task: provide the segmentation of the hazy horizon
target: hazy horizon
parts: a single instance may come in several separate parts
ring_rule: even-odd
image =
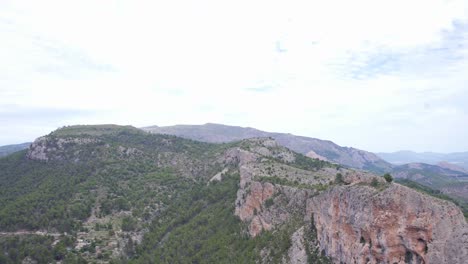
[[[0,146],[31,141],[63,125],[115,123],[137,126],[216,123],[255,128],[266,131],[287,133],[333,141],[338,144],[374,152],[392,152],[402,150],[449,153],[468,151],[468,73],[468,2],[463,0],[399,1],[288,1],[173,1],[169,2],[151,1],[0,1],[0,68]]]

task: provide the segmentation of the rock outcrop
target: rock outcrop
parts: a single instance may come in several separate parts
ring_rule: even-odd
[[[304,227],[302,227],[295,232],[294,232],[291,238],[291,246],[288,252],[288,263],[293,264],[303,264],[308,263],[307,260],[308,259],[307,254],[306,247],[304,239]]]
[[[320,195],[308,200],[307,213],[313,215],[317,230],[318,240],[321,248],[338,263],[463,263],[468,257],[468,227],[461,211],[452,203],[427,196],[403,186],[393,184],[381,192],[371,187],[358,185],[337,187],[329,190]]]
[[[308,263],[303,239],[317,242],[319,251],[330,257],[334,263],[431,263],[442,264],[463,263],[468,257],[468,226],[460,209],[452,203],[423,194],[398,184],[388,183],[382,178],[366,172],[331,167],[320,169],[310,174],[302,174],[295,168],[284,165],[279,169],[262,167],[262,160],[271,157],[272,151],[253,152],[242,149],[235,149],[225,153],[225,160],[239,162],[240,183],[236,201],[235,214],[247,224],[249,233],[253,238],[265,230],[272,230],[293,219],[297,219],[298,215],[302,217],[305,225],[315,222],[316,238],[308,238],[300,228],[291,236],[291,246],[285,259],[285,263]],[[334,182],[336,173],[341,174],[342,183]],[[268,182],[269,177],[282,180],[275,183]],[[319,190],[315,189],[318,183],[323,188]]]
[[[58,160],[62,159],[60,152],[62,152],[71,145],[77,145],[75,146],[90,144],[94,144],[98,142],[95,138],[84,138],[86,137],[78,138],[57,138],[45,136],[37,139],[31,144],[26,155],[30,160],[48,161],[52,159],[56,159]]]

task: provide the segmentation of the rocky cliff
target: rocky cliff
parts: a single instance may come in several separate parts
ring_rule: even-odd
[[[468,257],[468,229],[464,218],[459,208],[451,203],[423,195],[406,187],[392,184],[384,190],[378,191],[371,187],[357,185],[336,187],[308,200],[307,213],[313,216],[317,231],[320,247],[337,262],[343,263],[463,263]]]
[[[247,151],[240,149],[227,155],[228,160],[238,160],[240,170],[240,186],[237,197],[235,214],[247,224],[249,233],[253,238],[266,231],[274,230],[291,221],[300,218],[299,228],[291,237],[292,244],[288,254],[284,259],[284,263],[307,263],[307,255],[305,249],[316,247],[336,263],[463,263],[468,257],[468,227],[465,219],[459,208],[450,202],[431,197],[397,184],[387,183],[381,178],[364,172],[334,168],[318,168],[311,173],[291,166],[280,169],[268,167],[268,163],[262,162],[262,155],[254,149]],[[314,223],[316,237],[308,237],[304,229]],[[336,173],[342,174],[342,183],[336,182]]]

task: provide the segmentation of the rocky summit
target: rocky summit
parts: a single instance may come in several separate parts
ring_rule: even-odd
[[[131,127],[104,125],[64,127],[36,140],[28,149],[0,158],[0,263],[393,263],[465,263],[468,258],[468,225],[460,208],[450,201],[431,196],[426,192],[409,188],[377,175],[292,151],[272,137],[257,137],[219,144],[200,142],[171,135],[153,134]]]

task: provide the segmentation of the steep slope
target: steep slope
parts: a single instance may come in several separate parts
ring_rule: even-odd
[[[258,236],[263,231],[273,230],[277,227],[295,220],[297,229],[292,238],[303,235],[304,229],[317,235],[318,249],[326,255],[331,256],[333,263],[463,263],[468,253],[468,231],[465,220],[459,209],[449,202],[430,197],[396,184],[388,184],[382,179],[366,173],[342,169],[331,169],[333,173],[325,173],[324,170],[330,172],[330,168],[316,170],[313,177],[296,177],[296,173],[284,175],[278,169],[268,170],[253,161],[257,159],[250,153],[239,152],[237,156],[240,163],[240,188],[237,195],[236,213],[242,221],[246,222],[251,236]],[[307,259],[303,252],[293,258]],[[303,248],[307,248],[307,242],[311,240],[305,235],[304,243]],[[270,252],[266,251],[264,256],[267,264]]]
[[[10,145],[0,146],[0,157],[3,157],[15,152],[23,150],[28,148],[31,143],[21,143],[23,144],[18,144]]]
[[[142,128],[152,133],[169,134],[196,140],[215,143],[228,142],[255,137],[272,137],[280,144],[292,150],[314,158],[319,158],[354,168],[364,169],[380,173],[390,171],[392,166],[372,153],[357,149],[339,146],[332,142],[308,137],[297,136],[290,134],[266,132],[252,128],[248,128],[208,123],[204,125],[181,125],[162,127],[154,126]]]
[[[26,150],[0,159],[0,263],[20,263],[26,261],[73,263],[93,262],[100,263],[352,263],[406,263],[462,263],[467,258],[468,238],[467,224],[460,209],[453,204],[384,180],[369,173],[346,168],[296,153],[282,146],[271,138],[254,138],[226,144],[209,144],[167,135],[153,135],[131,127],[105,125],[65,127],[38,139]]]

